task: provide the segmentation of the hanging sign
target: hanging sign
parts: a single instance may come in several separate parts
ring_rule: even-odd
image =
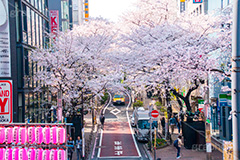
[[[56,35],[59,30],[59,11],[57,10],[50,10],[50,19],[51,29],[51,33],[55,34]]]

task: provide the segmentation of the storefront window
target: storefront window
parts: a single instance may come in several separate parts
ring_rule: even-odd
[[[25,98],[24,96],[25,102],[25,122],[28,122],[29,117],[30,119],[29,108],[29,98],[28,93],[25,93]]]

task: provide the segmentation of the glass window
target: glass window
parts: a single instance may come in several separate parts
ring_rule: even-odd
[[[39,29],[40,43],[40,48],[44,47],[43,46],[43,33],[42,29],[43,31],[42,17],[39,17]]]
[[[28,9],[25,9],[29,7],[25,7],[27,6],[23,4],[22,7],[23,21],[22,25],[23,23],[23,30],[26,31],[27,31],[27,17],[26,10]]]
[[[150,125],[149,120],[139,120],[138,123],[138,127],[141,129],[150,129]],[[157,121],[153,121],[152,128],[153,130],[155,126],[157,129]]]
[[[34,0],[31,0],[31,3],[34,7]]]
[[[37,70],[37,66],[36,63],[33,63],[33,76],[35,74]],[[34,87],[33,85],[34,88],[37,87],[37,81],[33,79]]]
[[[38,9],[39,9],[38,6],[39,3],[37,2],[40,0],[35,0],[35,8]]]
[[[36,26],[35,23],[35,15],[34,11],[31,12],[32,16],[32,20],[31,18],[32,22],[32,45],[35,46],[36,44],[36,42],[35,35],[36,37],[35,33],[36,35],[35,30]]]
[[[25,93],[25,98],[24,96],[25,102],[25,122],[28,122],[29,117],[30,119],[29,110],[29,98],[28,93]]]
[[[23,67],[22,60],[22,53],[21,50],[23,49],[18,47],[17,50],[17,62],[18,60],[17,64],[18,72],[17,70],[18,74],[17,73],[18,77],[18,81],[17,81],[19,89],[20,88],[22,88],[22,77],[23,79],[22,71]]]
[[[69,15],[68,10],[68,2],[66,1],[61,1],[61,5],[62,15],[62,19],[68,19],[68,13]]]
[[[39,5],[38,3],[39,9],[39,11],[42,12],[42,0],[39,0]]]
[[[20,42],[20,34],[19,30],[20,32],[19,25],[19,13],[18,6],[18,2],[15,2],[16,18],[16,30],[17,34],[16,32],[17,36],[16,35],[17,39],[17,42]]]
[[[36,14],[36,47],[39,47],[39,16],[40,15]]]
[[[30,88],[33,87],[32,79],[33,71],[33,65],[31,60],[29,58],[28,62],[29,66],[29,80],[28,78],[29,82],[29,86]],[[31,52],[28,52],[29,56],[31,56]]]
[[[32,43],[32,37],[31,28],[32,30],[31,21],[31,12],[30,8],[27,7],[27,29],[28,43],[30,46]]]
[[[68,28],[68,21],[62,21],[62,31],[66,31]]]

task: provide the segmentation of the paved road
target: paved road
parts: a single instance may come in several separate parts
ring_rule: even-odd
[[[137,160],[144,159],[142,160],[149,159],[145,151],[144,152],[143,144],[136,142],[133,135],[132,135],[130,126],[128,122],[127,108],[129,100],[129,96],[125,95],[125,105],[115,105],[111,104],[105,111],[105,117],[106,117],[104,126],[104,130],[101,131],[101,133],[98,138],[99,141],[97,145],[96,156],[92,159],[107,159],[105,160],[114,159],[119,159],[117,160],[125,159],[123,160],[130,159],[139,159]]]

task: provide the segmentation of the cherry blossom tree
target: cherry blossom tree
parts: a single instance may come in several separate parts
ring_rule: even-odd
[[[106,87],[120,75],[118,73],[114,73],[114,65],[108,59],[108,55],[111,51],[111,45],[113,45],[115,41],[116,31],[111,23],[104,20],[96,19],[82,25],[77,26],[70,31],[63,32],[59,32],[55,39],[51,43],[49,48],[45,49],[37,49],[33,51],[31,58],[33,62],[37,65],[39,69],[34,76],[35,80],[44,84],[42,88],[36,88],[40,91],[46,87],[54,94],[55,94],[61,91],[64,102],[70,109],[74,109],[78,105],[89,99],[88,98],[86,92],[91,92],[91,98],[97,95],[100,96]]]
[[[191,93],[207,80],[209,74],[213,72],[220,74],[226,73],[219,67],[219,63],[215,57],[211,57],[211,53],[226,48],[226,39],[222,38],[225,36],[215,34],[221,32],[223,28],[221,27],[222,19],[216,16],[202,15],[197,16],[189,15],[186,13],[180,14],[175,1],[163,0],[139,0],[138,5],[138,10],[131,13],[126,14],[130,16],[123,16],[123,24],[125,24],[122,30],[121,41],[120,47],[122,47],[122,50],[120,54],[121,64],[128,75],[127,79],[128,84],[134,86],[150,86],[160,88],[164,88],[168,92],[170,91],[176,96],[184,101],[188,110],[191,111],[190,99]],[[185,96],[181,95],[181,89],[185,88],[187,91]],[[222,34],[228,34],[226,32]]]

